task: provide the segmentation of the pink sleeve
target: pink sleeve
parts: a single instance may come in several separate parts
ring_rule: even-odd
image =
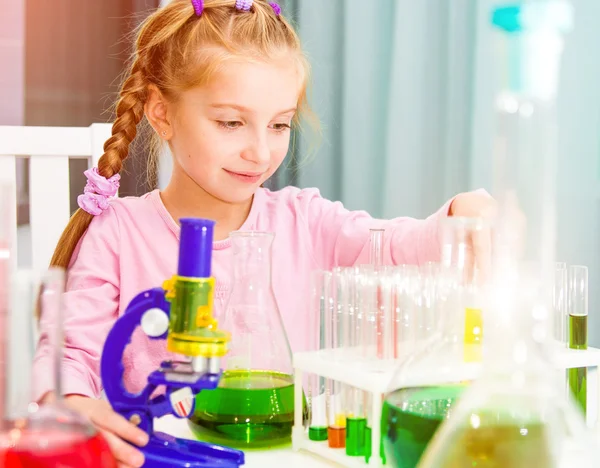
[[[114,208],[110,207],[105,213],[94,218],[75,251],[68,273],[67,284],[63,310],[64,336],[64,354],[62,364],[63,386],[63,394],[78,394],[98,398],[102,390],[100,375],[100,359],[105,338],[118,316],[119,286],[119,241],[118,222]],[[54,326],[42,317],[40,324],[41,333],[33,363],[34,387],[34,401],[38,400],[51,390],[53,382],[47,371],[51,366],[52,359],[48,333]]]
[[[301,204],[305,206],[307,220],[316,261],[325,269],[330,269],[336,266],[350,266],[369,262],[369,230],[373,228],[385,228],[384,241],[384,264],[421,264],[431,261],[440,261],[440,240],[439,231],[440,221],[447,216],[452,200],[448,201],[435,213],[425,220],[403,217],[386,220],[375,219],[363,211],[349,211],[339,202],[333,202],[322,198],[316,188],[300,192]]]

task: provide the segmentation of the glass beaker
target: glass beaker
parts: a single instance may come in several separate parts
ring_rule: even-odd
[[[232,291],[221,322],[221,327],[231,333],[230,349],[223,359],[223,373],[217,389],[200,393],[196,398],[196,408],[191,420],[193,429],[203,428],[198,434],[229,446],[252,447],[288,442],[291,437],[294,412],[294,389],[291,351],[272,287],[271,276],[273,233],[263,232],[238,232],[231,233],[233,257]]]
[[[418,336],[414,343],[414,351],[403,360],[393,378],[383,408],[382,432],[387,460],[397,467],[413,467],[417,465],[424,450],[443,420],[449,417],[455,404],[470,381],[478,375],[480,369],[481,341],[473,338],[481,335],[482,323],[469,317],[475,311],[481,311],[483,307],[481,293],[483,282],[480,270],[473,262],[472,250],[473,240],[490,235],[488,223],[480,219],[448,218],[442,224],[442,258],[439,267],[424,267],[420,285],[427,284],[418,295],[427,294],[427,299],[435,308],[439,322],[432,332]],[[481,318],[481,312],[476,317]]]

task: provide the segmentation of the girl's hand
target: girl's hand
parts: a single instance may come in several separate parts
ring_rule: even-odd
[[[452,202],[450,206],[448,215],[457,217],[490,219],[497,213],[497,203],[492,197],[487,194],[472,192],[468,192],[457,195]],[[467,270],[472,272],[474,266],[481,274],[481,279],[489,278],[491,268],[492,248],[492,235],[489,227],[484,227],[483,229],[473,232],[470,239],[471,243],[469,250],[471,254],[468,260]]]
[[[144,462],[144,458],[141,452],[125,441],[128,441],[138,446],[143,446],[147,444],[148,440],[148,435],[143,431],[112,410],[110,404],[106,401],[99,400],[77,395],[71,395],[66,397],[65,402],[74,410],[86,416],[105,438],[108,443],[115,458],[116,458],[120,468],[133,468],[141,467]]]

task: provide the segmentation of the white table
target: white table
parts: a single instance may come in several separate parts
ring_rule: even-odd
[[[245,451],[245,463],[244,468],[281,468],[284,462],[286,468],[329,468],[341,466],[334,463],[315,456],[307,452],[303,451],[296,452],[290,447],[285,447],[268,450],[259,450]],[[156,421],[155,425],[155,429],[180,438],[195,439],[194,435],[188,425],[187,420],[168,415]]]

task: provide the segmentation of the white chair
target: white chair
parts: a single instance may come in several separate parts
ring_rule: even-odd
[[[70,217],[69,158],[87,159],[89,168],[95,165],[103,152],[103,145],[111,134],[111,124],[93,124],[89,127],[38,127],[0,126],[0,183],[6,182],[13,187],[12,195],[14,206],[16,205],[17,171],[17,159],[26,157],[30,158],[29,171],[29,190],[31,257],[31,269],[38,272],[45,270],[48,266],[57,242]],[[12,257],[17,263],[17,227],[16,216],[12,216],[10,225]]]

